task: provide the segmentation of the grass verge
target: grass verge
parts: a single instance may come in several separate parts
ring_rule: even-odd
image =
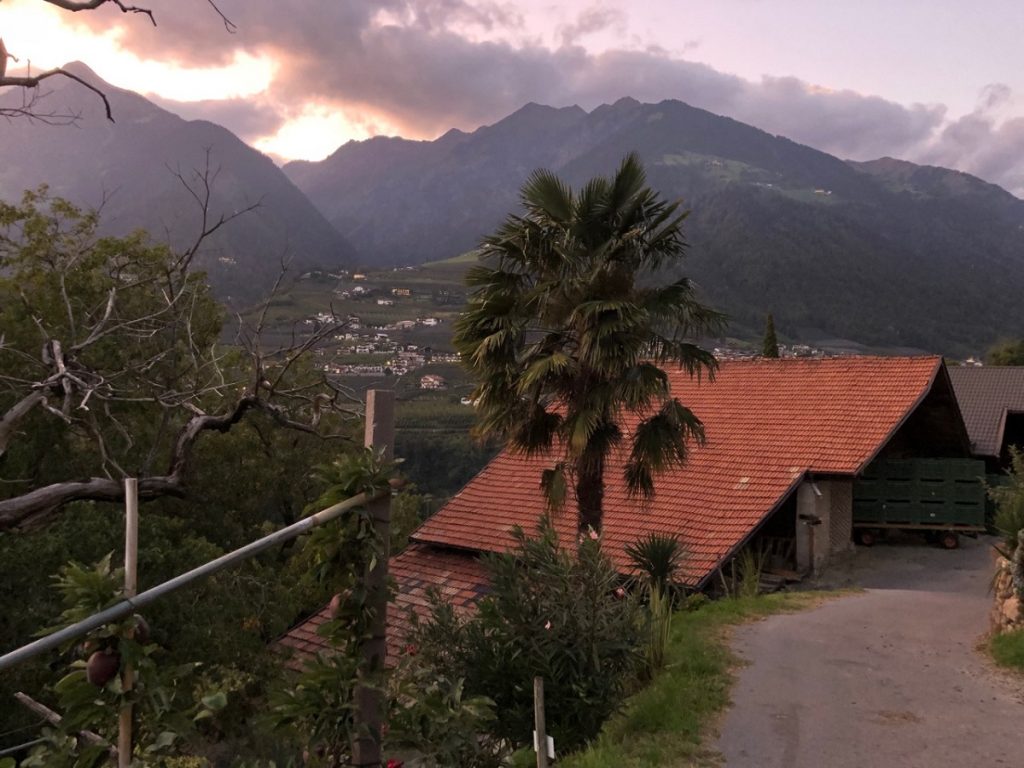
[[[736,625],[776,613],[797,611],[814,605],[834,593],[803,592],[718,600],[707,604],[696,611],[676,613],[673,620],[671,641],[666,656],[666,666],[656,679],[629,699],[623,711],[606,723],[597,741],[586,750],[559,761],[560,768],[647,768],[657,766],[702,766],[718,764],[715,753],[701,742],[713,721],[727,707],[732,679],[731,670],[737,660],[728,647],[728,629]]]
[[[1016,630],[993,636],[990,645],[991,653],[998,665],[1024,672],[1024,630]]]

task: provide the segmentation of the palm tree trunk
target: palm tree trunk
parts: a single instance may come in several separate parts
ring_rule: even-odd
[[[600,534],[602,525],[603,509],[604,483],[603,479],[605,458],[603,453],[595,452],[590,454],[586,453],[578,459],[576,469],[577,478],[576,491],[578,510],[578,529],[581,534],[589,535],[590,531]]]

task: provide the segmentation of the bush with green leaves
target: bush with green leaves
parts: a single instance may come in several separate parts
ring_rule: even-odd
[[[575,552],[561,547],[550,520],[544,518],[534,539],[515,529],[516,550],[484,556],[492,589],[482,600],[475,616],[461,617],[435,594],[429,620],[414,628],[409,641],[440,678],[464,681],[465,694],[493,699],[500,717],[489,725],[488,733],[514,747],[530,742],[533,727],[533,680],[536,675],[544,678],[548,733],[554,737],[559,751],[578,749],[597,735],[603,722],[620,707],[628,692],[634,687],[641,664],[644,621],[638,601],[624,592],[617,592],[620,577],[601,549],[599,540],[584,538]]]
[[[62,717],[60,724],[43,728],[42,741],[22,763],[22,768],[91,768],[106,763],[109,746],[116,743],[120,711],[129,704],[133,709],[133,758],[140,766],[153,765],[186,749],[188,737],[194,733],[197,725],[224,707],[227,699],[222,692],[202,692],[195,672],[199,664],[160,665],[161,647],[151,642],[148,624],[137,614],[120,621],[102,626],[67,648],[71,670],[52,686]],[[54,580],[66,606],[57,625],[39,634],[48,634],[122,601],[123,570],[112,568],[110,554],[92,568],[73,563],[65,566]],[[81,744],[75,736],[83,730],[97,734],[106,744]],[[133,686],[124,684],[125,670],[132,667]]]
[[[387,671],[365,666],[361,651],[370,634],[374,617],[370,602],[372,587],[369,576],[386,552],[385,542],[379,539],[370,511],[364,507],[352,510],[331,523],[314,529],[298,557],[312,578],[334,591],[330,619],[316,630],[330,643],[331,651],[306,662],[298,676],[271,696],[270,726],[293,740],[306,756],[307,766],[347,766],[353,742],[367,736],[358,719],[357,689],[361,684],[383,689]],[[311,514],[362,493],[371,495],[388,488],[395,464],[384,459],[382,454],[369,449],[348,454],[320,470],[327,487],[322,496],[307,509]]]
[[[1003,539],[1008,550],[1012,552],[1017,545],[1019,532],[1024,529],[1024,452],[1011,445],[1011,470],[1007,479],[1003,484],[988,489],[989,495],[997,507],[993,525]]]
[[[421,768],[502,768],[507,757],[505,743],[485,735],[492,728],[496,718],[494,701],[484,696],[467,695],[464,679],[451,679],[438,673],[431,665],[423,663],[419,653],[406,653],[391,679],[389,726],[385,743],[387,754],[408,754]]]

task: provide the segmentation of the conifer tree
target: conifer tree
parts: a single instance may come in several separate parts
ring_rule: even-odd
[[[762,356],[769,358],[779,358],[780,356],[777,337],[774,324],[773,316],[770,312],[767,316],[762,349]]]

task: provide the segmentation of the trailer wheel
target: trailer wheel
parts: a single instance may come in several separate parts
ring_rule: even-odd
[[[875,533],[869,529],[858,529],[856,536],[857,543],[866,547],[870,547],[874,545],[876,541]]]
[[[959,537],[957,533],[952,531],[947,531],[942,535],[941,544],[947,550],[957,549],[959,546]]]

